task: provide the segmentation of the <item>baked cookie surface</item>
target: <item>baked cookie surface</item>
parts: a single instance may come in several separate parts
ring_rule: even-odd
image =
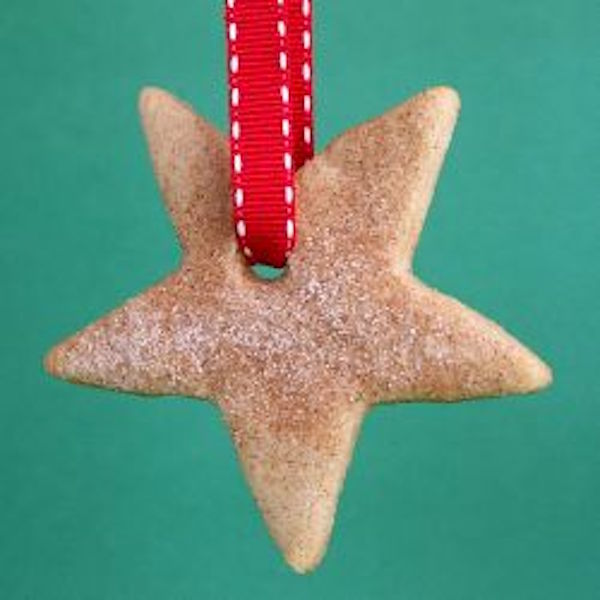
[[[45,359],[49,373],[68,380],[148,395],[182,395],[211,400],[220,408],[229,427],[246,477],[271,533],[291,566],[302,573],[316,566],[324,554],[332,528],[338,498],[361,422],[369,408],[381,402],[455,400],[535,391],[551,383],[550,368],[497,325],[450,298],[425,286],[411,272],[412,257],[459,111],[458,95],[448,88],[435,88],[419,95],[381,117],[354,128],[332,142],[325,151],[303,167],[297,176],[298,244],[281,279],[268,282],[254,277],[236,250],[230,206],[228,149],[226,139],[187,107],[162,90],[148,89],[141,94],[140,108],[157,178],[184,252],[179,270],[53,349]]]

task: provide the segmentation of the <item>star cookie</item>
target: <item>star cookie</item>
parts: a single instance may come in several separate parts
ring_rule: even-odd
[[[541,360],[493,322],[420,282],[411,271],[412,257],[459,111],[459,96],[449,88],[435,88],[420,94],[381,117],[346,132],[297,173],[298,243],[284,275],[275,281],[260,280],[248,269],[236,248],[230,204],[228,143],[224,136],[166,92],[146,88],[140,98],[141,114],[157,178],[183,250],[182,263],[174,273],[51,350],[44,363],[51,374],[71,381],[147,395],[180,395],[212,400],[220,409],[229,428],[246,477],[270,531],[291,566],[301,573],[315,567],[323,556],[332,528],[337,502],[360,426],[368,410],[379,403],[425,401],[450,402],[462,399],[532,392],[551,383],[551,371]]]

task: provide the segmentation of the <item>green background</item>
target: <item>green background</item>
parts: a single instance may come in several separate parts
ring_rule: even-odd
[[[546,358],[555,369],[555,385],[540,396],[449,406],[416,405],[379,408],[366,420],[348,476],[329,553],[318,572],[302,579],[284,565],[268,536],[239,471],[228,436],[216,410],[206,403],[177,400],[144,402],[110,392],[68,385],[45,376],[40,360],[48,347],[162,276],[177,264],[178,250],[151,171],[137,117],[137,92],[145,84],[158,84],[181,96],[222,128],[226,121],[224,43],[220,0],[0,0],[0,382],[0,599],[388,598],[427,599],[592,599],[600,597],[600,418],[599,339],[600,45],[596,38],[600,16],[596,0],[458,0],[316,1],[317,122],[319,145],[350,126],[379,113],[431,84],[452,83],[462,94],[463,111],[414,267],[424,280],[493,317]]]

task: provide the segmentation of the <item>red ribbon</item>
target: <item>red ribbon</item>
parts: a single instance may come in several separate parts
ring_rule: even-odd
[[[235,229],[239,247],[249,262],[283,267],[296,241],[294,172],[314,155],[312,96],[312,9],[310,0],[226,0],[226,18],[228,55],[231,159],[231,188]]]

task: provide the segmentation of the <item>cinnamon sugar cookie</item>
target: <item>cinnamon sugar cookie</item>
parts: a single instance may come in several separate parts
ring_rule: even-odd
[[[345,133],[297,173],[298,244],[283,278],[268,283],[255,277],[237,253],[230,210],[228,145],[226,139],[189,108],[161,90],[147,89],[141,95],[141,112],[158,181],[184,251],[178,271],[51,350],[45,365],[53,375],[73,381],[143,394],[182,395],[212,400],[221,410],[229,426],[244,471],[270,531],[291,566],[301,573],[316,566],[324,554],[333,524],[336,504],[360,425],[368,409],[379,402],[455,400],[535,391],[549,384],[552,374],[547,366],[500,327],[452,299],[423,285],[411,272],[412,257],[459,110],[459,96],[448,88],[436,88],[421,94],[383,116]]]

